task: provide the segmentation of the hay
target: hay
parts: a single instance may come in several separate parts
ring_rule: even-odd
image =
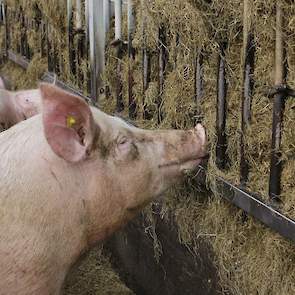
[[[193,116],[198,107],[204,115],[203,122],[208,132],[210,156],[207,181],[214,194],[214,176],[219,175],[235,183],[239,183],[239,152],[243,66],[243,2],[236,0],[223,1],[219,0],[206,1],[202,0],[156,0],[142,1],[136,0],[137,18],[136,29],[133,45],[137,52],[136,59],[133,64],[135,84],[133,89],[138,107],[137,125],[150,128],[190,128],[194,122]],[[205,237],[213,247],[224,293],[239,294],[295,294],[295,282],[294,245],[269,230],[250,217],[245,218],[241,211],[213,195],[209,199],[196,191],[185,187],[170,191],[163,210],[172,209],[180,228],[179,239],[197,253],[196,242],[199,236]],[[252,105],[252,122],[245,135],[246,149],[246,156],[251,166],[248,188],[252,191],[260,193],[267,201],[271,131],[272,103],[264,94],[265,88],[273,85],[274,55],[275,0],[251,0],[249,23],[255,35],[256,47],[254,80],[255,87]],[[228,95],[228,117],[226,131],[228,138],[228,153],[230,168],[226,171],[218,170],[215,163],[216,132],[215,134],[217,59],[220,41],[226,41],[228,46],[225,52],[227,67]],[[142,121],[142,54],[141,47],[143,43],[152,54],[152,69],[151,82],[145,94],[145,103],[149,110],[154,111],[159,95],[157,76],[158,70],[157,62],[158,28],[162,23],[166,27],[169,58],[162,100],[163,121],[158,127],[156,115],[150,120]],[[282,159],[285,163],[282,180],[282,211],[295,218],[295,209],[293,197],[295,191],[295,132],[293,126],[295,118],[293,101],[289,100],[286,105],[282,149]],[[54,15],[53,10],[43,1],[38,1],[48,18],[56,24],[54,37],[60,60],[64,60],[64,69],[61,75],[64,80],[73,85],[78,85],[70,74],[64,37],[65,11],[60,10]],[[287,22],[285,29],[287,44],[289,83],[291,87],[295,87],[295,45],[294,41],[295,21],[295,5],[284,0],[283,7]],[[115,108],[114,92],[116,84],[115,74],[117,61],[115,48],[108,47],[106,71],[103,79],[112,91],[111,97],[101,101],[102,108],[108,112],[113,112]],[[204,96],[199,106],[194,102],[193,68],[196,52],[202,48],[204,54]],[[122,62],[123,93],[126,107],[128,94],[127,83],[128,61],[125,55]],[[157,258],[161,253],[161,246],[155,242]],[[126,38],[126,17],[124,21],[124,38]],[[85,72],[87,76],[88,65],[85,60]],[[109,39],[113,39],[113,30],[109,34]],[[16,73],[16,80],[23,75]],[[147,24],[143,35],[143,23]],[[30,42],[36,42],[33,35]],[[122,114],[127,115],[127,107]],[[176,47],[176,38],[180,41]],[[23,87],[25,82],[19,82]],[[82,88],[86,91],[85,83]]]
[[[120,280],[118,275],[114,271],[111,266],[109,259],[111,259],[105,253],[104,255],[101,247],[96,247],[83,259],[82,264],[80,260],[80,262],[72,271],[68,276],[65,284],[64,293],[62,294],[69,295],[73,295],[77,294],[82,295],[92,294],[103,295],[111,295],[115,294],[122,295],[130,295],[134,294],[131,290],[126,287]]]
[[[214,175],[220,175],[235,183],[239,183],[239,149],[241,116],[240,112],[242,92],[243,72],[243,38],[242,34],[243,14],[243,3],[239,1],[210,1],[210,5],[204,1],[173,1],[151,0],[142,5],[147,21],[146,36],[142,36],[142,12],[138,14],[137,28],[133,44],[137,51],[137,71],[141,74],[141,47],[144,41],[148,49],[154,54],[152,80],[145,95],[148,106],[153,110],[159,94],[157,78],[156,55],[158,43],[158,27],[164,23],[168,37],[169,63],[166,70],[166,76],[162,101],[163,120],[159,126],[155,118],[148,122],[138,121],[139,125],[153,127],[172,127],[183,128],[191,127],[194,121],[193,114],[197,107],[194,101],[193,68],[196,50],[201,48],[204,52],[204,83],[205,91],[201,106],[204,117],[203,122],[208,130],[210,157],[207,181],[214,193]],[[200,235],[213,245],[224,293],[239,294],[294,294],[295,284],[294,245],[269,230],[250,217],[246,218],[242,212],[215,196],[204,202],[204,198],[197,191],[189,192],[186,188],[169,192],[170,199],[165,206],[173,210],[180,229],[180,240],[188,245],[195,251],[196,241]],[[251,15],[249,21],[255,35],[256,48],[254,80],[255,86],[252,107],[252,123],[245,135],[246,145],[246,156],[251,166],[248,188],[261,194],[267,201],[272,113],[272,101],[264,95],[266,88],[273,85],[274,55],[275,1],[250,1]],[[228,45],[225,55],[227,66],[228,96],[228,116],[226,130],[228,137],[228,155],[231,166],[226,172],[218,170],[215,163],[216,136],[215,131],[216,85],[217,59],[219,52],[220,41],[227,41]],[[291,217],[295,216],[293,195],[295,187],[294,176],[294,148],[295,142],[294,129],[291,124],[294,120],[294,103],[290,100],[286,104],[283,141],[282,145],[283,159],[286,163],[283,174],[282,210]],[[288,20],[288,30],[286,34],[290,84],[294,85],[294,45],[292,31],[294,27],[294,5],[284,2],[285,14]],[[135,75],[135,88],[138,105],[142,103],[142,86],[141,75]],[[179,46],[175,45],[176,36],[179,36]],[[106,68],[113,73],[111,64]],[[175,56],[177,60],[175,69]]]

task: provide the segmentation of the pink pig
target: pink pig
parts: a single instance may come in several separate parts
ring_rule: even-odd
[[[39,89],[31,90],[26,90],[13,92],[5,89],[5,85],[4,81],[0,76],[0,131],[7,129],[16,124],[24,120],[41,112],[41,97]]]
[[[118,118],[110,116],[95,108],[90,107],[79,98],[49,84],[41,84],[40,88],[42,99],[42,113],[18,124],[0,134],[0,285],[0,294],[19,295],[45,295],[60,294],[64,280],[69,269],[82,253],[108,237],[115,231],[123,226],[153,199],[160,195],[173,184],[179,181],[185,170],[195,169],[205,155],[205,130],[199,123],[193,130],[148,131],[131,126]]]

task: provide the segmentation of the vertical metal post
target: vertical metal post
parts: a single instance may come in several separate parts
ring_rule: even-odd
[[[148,119],[151,117],[148,111],[145,101],[146,89],[147,91],[151,78],[151,55],[147,47],[146,32],[147,20],[146,22],[145,6],[144,8],[145,3],[144,0],[141,0],[142,23],[142,79],[143,91],[142,95],[143,99],[142,98],[143,110],[143,119]]]
[[[85,0],[85,38],[86,54],[88,58],[89,52],[89,0]]]
[[[116,94],[116,111],[119,112],[123,111],[124,107],[123,96],[122,72],[122,60],[123,54],[122,29],[122,0],[115,0],[115,44],[117,44],[117,73]]]
[[[41,42],[40,46],[41,50],[41,56],[42,58],[46,56],[46,48],[45,50],[46,46],[46,25],[43,21],[42,19],[41,21],[41,27],[40,25],[41,29],[40,31],[41,37]]]
[[[110,29],[111,10],[111,4],[110,0],[103,0],[103,8],[104,12],[103,14],[104,22],[104,28],[105,38],[107,38],[107,35]],[[110,89],[109,85],[105,85],[105,97],[107,100],[110,96]],[[107,63],[107,56],[105,56],[105,63]],[[106,42],[105,45],[107,46]]]
[[[115,7],[115,41],[118,41],[122,39],[122,4],[122,0],[116,0],[114,1]]]
[[[5,53],[5,57],[6,59],[8,55],[9,41],[10,41],[9,39],[8,18],[7,7],[3,1],[1,7],[2,7],[3,21],[5,33],[4,34],[5,43],[4,46]]]
[[[104,26],[105,34],[107,34],[110,28],[111,9],[110,8],[110,0],[103,0],[103,8],[104,12],[103,14],[104,22]]]
[[[82,27],[82,11],[81,0],[76,0],[76,26],[77,30],[80,30]]]
[[[72,0],[67,0],[67,25],[68,43],[67,41],[69,60],[70,68],[70,72],[74,75],[76,75],[75,54],[74,43],[74,37],[73,18],[73,4]]]
[[[246,159],[245,154],[245,141],[246,129],[250,124],[251,116],[251,112],[252,96],[254,84],[253,76],[254,72],[254,65],[255,51],[254,36],[251,30],[251,24],[249,18],[250,15],[249,10],[249,5],[248,0],[244,0],[243,32],[243,46],[244,68],[244,80],[242,100],[242,114],[241,127],[240,150],[240,182],[242,186],[245,186],[248,181],[249,171],[249,165]]]
[[[56,47],[57,47],[56,43],[54,43],[53,46],[53,53],[54,69],[54,73],[57,75],[61,74],[60,73],[59,56],[58,51]]]
[[[25,15],[24,18],[24,40],[25,38],[24,47],[24,54],[27,59],[30,60],[31,56],[31,55],[28,39],[28,30],[30,30],[30,23],[27,17]]]
[[[226,73],[225,54],[224,54],[226,47],[226,43],[224,42],[220,44],[220,53],[218,57],[218,66],[217,89],[217,99],[216,122],[217,140],[216,153],[216,164],[219,169],[226,169],[226,159],[227,141],[225,127],[226,129],[226,111],[227,107],[226,98],[227,90]]]
[[[3,3],[4,4],[2,0],[0,0],[0,25],[3,25],[3,18],[4,20],[2,5],[3,7]]]
[[[133,0],[128,0],[128,57],[129,61],[128,66],[128,89],[129,111],[129,116],[131,119],[135,119],[136,115],[136,104],[133,92],[133,86],[134,82],[133,77],[133,69],[132,71],[133,64],[135,57],[135,51],[132,45],[133,36],[135,31],[134,9]]]
[[[75,29],[77,44],[76,56],[77,72],[77,82],[80,88],[83,83],[84,78],[83,71],[79,70],[82,62],[82,58],[84,57],[85,52],[84,48],[85,48],[84,44],[85,42],[84,35],[85,37],[84,32],[82,28],[82,7],[81,0],[76,0],[76,15],[75,13],[76,19],[76,31]]]
[[[164,89],[165,69],[166,69],[167,57],[167,52],[166,45],[167,47],[166,40],[166,32],[165,28],[163,24],[159,27],[159,32],[158,36],[159,40],[159,62],[159,91],[157,103],[158,119],[158,123],[162,122],[163,117],[161,109],[162,101],[162,97]]]
[[[285,104],[286,94],[283,92],[279,92],[274,96],[273,107],[272,137],[271,152],[270,170],[269,187],[269,195],[270,199],[275,201],[279,199],[281,188],[281,175],[282,171],[281,152],[280,150],[281,146],[282,126],[283,122],[283,115]],[[275,86],[283,86],[286,82],[287,71],[286,62],[286,54],[284,41],[283,36],[283,14],[281,5],[280,1],[277,1],[276,8],[276,34],[275,57]]]
[[[53,65],[51,52],[52,48],[50,37],[51,37],[51,28],[49,23],[47,21],[46,30],[46,34],[47,50],[47,58],[48,70],[49,72],[53,72],[54,68]]]
[[[104,69],[104,60],[105,40],[104,35],[103,12],[103,0],[89,0],[88,3],[89,28],[89,34],[90,56],[91,82],[91,97],[93,101],[98,101],[99,88],[102,86],[102,82],[101,75]]]
[[[201,121],[201,117],[200,105],[203,98],[204,84],[204,77],[203,58],[203,53],[202,49],[198,49],[197,51],[196,49],[195,66],[194,85],[194,93],[196,105],[196,115],[195,113],[196,118],[195,123],[197,123]]]
[[[20,47],[20,54],[21,56],[25,56],[25,23],[24,12],[22,8],[21,6],[20,11],[20,17],[21,29],[22,27],[20,34],[20,40],[17,41],[21,43],[19,45]]]

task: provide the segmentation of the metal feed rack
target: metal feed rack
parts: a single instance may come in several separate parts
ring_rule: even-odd
[[[108,87],[103,85],[101,78],[105,64],[105,56],[106,34],[110,28],[110,18],[115,16],[115,38],[111,44],[117,48],[117,64],[116,111],[120,112],[126,107],[123,102],[122,91],[121,65],[123,56],[128,53],[129,64],[128,71],[128,111],[130,119],[136,119],[136,105],[133,93],[133,75],[131,64],[135,57],[135,52],[132,46],[132,40],[135,28],[134,24],[135,12],[132,0],[125,1],[117,0],[112,1],[108,0],[85,0],[85,28],[82,27],[82,0],[75,0],[76,12],[76,28],[73,24],[73,0],[67,0],[67,40],[69,60],[72,73],[79,80],[78,69],[81,58],[87,58],[90,62],[89,92],[91,97],[86,97],[78,90],[73,88],[58,80],[51,72],[59,73],[59,65],[55,57],[56,53],[52,54],[48,32],[50,24],[41,20],[38,29],[43,32],[41,40],[41,55],[47,57],[49,71],[43,75],[42,80],[49,82],[55,81],[57,85],[80,96],[89,102],[96,101],[100,93],[109,91]],[[245,157],[245,144],[242,134],[240,141],[240,185],[234,185],[220,177],[216,176],[216,190],[219,195],[243,210],[283,236],[295,242],[295,221],[280,213],[277,206],[280,196],[282,164],[280,160],[280,152],[284,104],[286,98],[295,96],[295,91],[289,88],[286,83],[287,71],[285,64],[285,50],[283,36],[283,20],[282,9],[279,1],[277,1],[276,14],[276,35],[275,86],[266,95],[273,98],[273,119],[269,185],[269,202],[264,202],[259,195],[247,191],[247,185],[250,166]],[[226,62],[224,54],[227,44],[226,41],[220,43],[220,55],[218,59],[217,96],[217,116],[216,120],[217,142],[216,153],[218,169],[226,169],[228,164],[226,155],[227,141],[225,130],[226,122],[227,99]],[[242,133],[251,123],[251,102],[253,90],[253,73],[255,53],[254,35],[247,17],[249,13],[248,0],[244,0],[244,22],[243,26],[244,52],[244,83],[241,108],[242,116],[241,127]],[[32,58],[33,52],[28,44],[27,31],[34,25],[22,13],[20,20],[26,27],[21,36],[19,52],[15,53],[10,50],[10,39],[9,14],[4,0],[0,1],[0,24],[4,31],[4,45],[2,57],[2,62],[8,59],[25,69],[29,66],[29,62]],[[157,54],[158,66],[158,107],[157,114],[158,120],[162,121],[161,100],[164,84],[168,53],[166,43],[166,31],[164,25],[160,25],[159,30]],[[146,20],[143,15],[142,22],[142,32],[143,36],[142,49],[142,60],[143,106],[146,92],[151,81],[151,53],[147,50],[145,34]],[[199,105],[205,91],[203,80],[203,50],[196,50],[195,69],[194,78],[195,103]],[[123,10],[127,10],[128,20],[128,41],[122,40],[122,14]],[[73,49],[73,37],[78,34],[78,47]],[[144,109],[144,119],[149,119],[149,112]],[[200,170],[206,173],[206,167],[200,167]]]

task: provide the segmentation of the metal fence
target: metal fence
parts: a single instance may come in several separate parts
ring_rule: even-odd
[[[248,1],[244,0],[243,48],[245,53],[243,91],[241,106],[241,126],[242,134],[240,140],[240,186],[233,185],[220,177],[216,177],[217,187],[219,194],[237,206],[258,219],[282,235],[295,241],[295,221],[278,212],[277,205],[280,199],[282,163],[281,159],[281,149],[282,125],[284,118],[284,105],[286,98],[295,96],[295,91],[289,88],[286,81],[287,71],[284,41],[282,9],[278,1],[276,9],[275,76],[274,87],[265,93],[273,99],[273,115],[269,186],[269,202],[265,202],[254,192],[247,191],[247,185],[250,167],[245,156],[245,147],[243,132],[251,123],[251,102],[253,90],[253,72],[255,57],[255,45],[253,33],[250,26],[247,22],[248,8]],[[75,0],[75,13],[73,13],[73,1],[67,0],[67,50],[71,73],[79,83],[83,77],[78,73],[83,59],[88,60],[90,67],[87,79],[89,98],[82,95],[79,89],[74,89],[59,81],[59,85],[76,93],[88,100],[96,101],[101,93],[106,95],[109,91],[108,85],[103,85],[102,76],[105,66],[105,59],[106,35],[110,28],[112,19],[114,18],[115,32],[115,37],[110,44],[116,47],[117,67],[116,73],[117,79],[117,85],[115,90],[116,111],[120,112],[126,107],[123,102],[122,91],[121,65],[123,56],[128,54],[129,64],[127,87],[128,91],[128,112],[131,119],[136,119],[136,104],[133,92],[133,73],[130,65],[135,56],[132,40],[135,28],[135,8],[132,0],[125,1],[119,0],[93,0]],[[28,30],[37,30],[40,34],[41,55],[47,59],[49,73],[45,73],[44,79],[50,82],[53,78],[51,71],[59,75],[62,66],[58,59],[58,52],[53,48],[50,33],[52,26],[42,15],[34,19],[28,19],[20,6],[17,10],[8,9],[5,1],[0,1],[0,23],[4,33],[3,37],[2,62],[9,59],[26,68],[33,57],[34,49],[29,47],[27,34]],[[226,152],[228,139],[225,130],[227,118],[227,83],[225,51],[228,43],[224,42],[219,44],[220,52],[217,64],[218,74],[217,78],[216,125],[217,143],[216,150],[216,162],[219,169],[227,169],[228,164]],[[163,115],[160,108],[165,79],[165,69],[167,64],[166,27],[161,25],[158,31],[158,45],[153,54],[157,54],[158,68],[158,86],[157,116],[159,123]],[[203,53],[200,49],[196,54],[194,66],[194,99],[197,104],[202,98],[205,91],[204,86]],[[151,54],[143,42],[141,51],[142,57],[142,63],[143,105],[146,91],[151,80]],[[10,49],[11,39],[10,24],[13,20],[20,22],[23,28],[20,33],[16,53]],[[128,40],[122,40],[122,13],[127,13]],[[149,112],[144,109],[144,119],[149,120]],[[146,25],[143,20],[143,33]]]

